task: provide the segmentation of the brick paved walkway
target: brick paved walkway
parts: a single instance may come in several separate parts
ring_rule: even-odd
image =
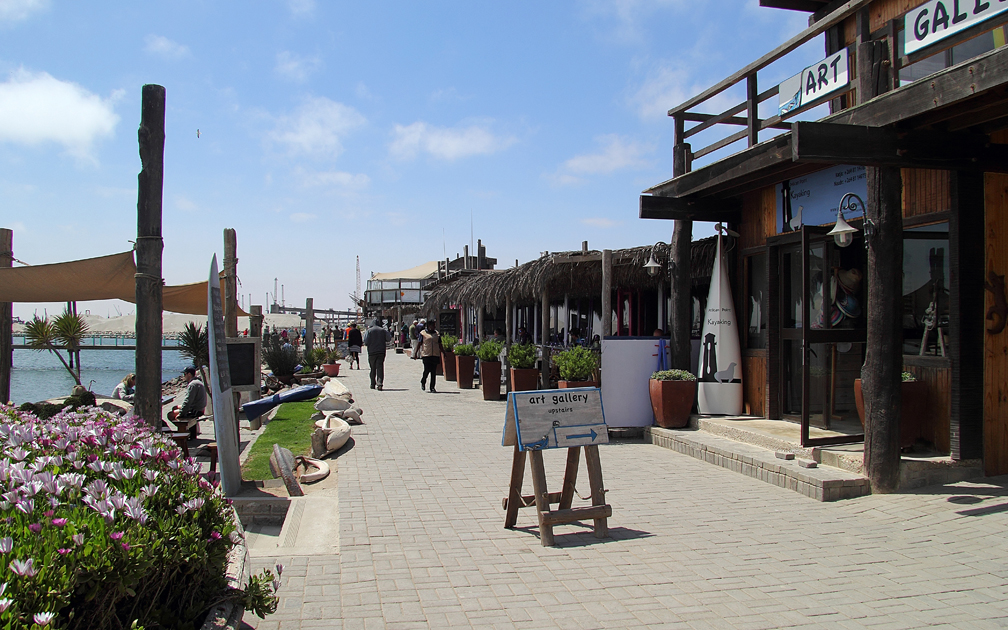
[[[983,628],[1008,627],[1008,477],[931,488],[915,494],[874,496],[824,504],[656,446],[635,443],[615,444],[600,449],[608,502],[613,506],[609,540],[595,540],[588,524],[556,527],[557,548],[540,547],[533,508],[521,511],[517,530],[504,530],[501,500],[507,489],[512,451],[499,446],[505,403],[483,402],[479,390],[459,391],[454,383],[439,381],[439,395],[419,391],[420,364],[390,353],[384,393],[368,390],[367,371],[340,373],[364,409],[366,425],[354,428],[355,447],[338,459],[340,546],[338,555],[253,559],[260,569],[278,560],[286,564],[279,612],[262,621],[248,613],[244,621],[257,628],[436,628],[449,627],[596,628],[651,627],[659,628],[910,627]],[[566,453],[545,453],[550,490],[558,490]],[[582,461],[579,490],[586,494],[587,482]]]

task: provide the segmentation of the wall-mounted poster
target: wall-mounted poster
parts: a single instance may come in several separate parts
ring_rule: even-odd
[[[739,336],[726,262],[722,245],[723,236],[718,235],[714,270],[712,274],[701,339],[702,344],[697,387],[697,402],[699,414],[740,415],[743,411],[742,365]]]
[[[777,234],[798,230],[803,225],[822,225],[835,223],[837,216],[837,208],[843,195],[849,192],[856,193],[863,201],[867,196],[866,170],[864,166],[839,165],[776,184],[777,221]]]

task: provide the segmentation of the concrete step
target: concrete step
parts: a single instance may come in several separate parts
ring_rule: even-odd
[[[773,451],[765,447],[741,442],[693,428],[676,430],[653,427],[644,428],[644,439],[649,442],[769,483],[798,492],[803,495],[821,501],[834,501],[870,494],[870,486],[866,477],[844,470],[825,466],[821,467],[806,468],[814,461],[803,456],[792,460],[779,459]],[[776,450],[792,452],[791,447]]]

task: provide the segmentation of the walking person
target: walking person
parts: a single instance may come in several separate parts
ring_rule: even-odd
[[[418,353],[423,362],[424,370],[421,380],[421,390],[425,389],[428,375],[430,376],[430,393],[436,393],[436,373],[437,367],[441,360],[441,343],[440,336],[436,330],[436,321],[432,319],[426,323],[425,327],[419,334]]]
[[[379,391],[383,390],[384,372],[384,362],[386,357],[387,345],[392,338],[390,331],[382,325],[382,319],[378,317],[364,335],[364,343],[367,347],[370,370],[370,387]]]
[[[350,358],[350,364],[349,369],[353,369],[353,365],[356,360],[357,369],[360,370],[359,354],[364,344],[362,335],[356,323],[352,323],[348,326],[347,333],[348,350]]]

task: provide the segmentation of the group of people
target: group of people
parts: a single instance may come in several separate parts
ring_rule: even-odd
[[[186,388],[178,404],[173,406],[168,414],[168,420],[175,422],[198,418],[204,415],[207,399],[206,389],[194,366],[187,366],[183,372]],[[129,373],[113,390],[111,398],[128,402],[133,402],[135,397],[136,373]],[[194,437],[198,432],[198,425],[190,429],[190,437]]]

